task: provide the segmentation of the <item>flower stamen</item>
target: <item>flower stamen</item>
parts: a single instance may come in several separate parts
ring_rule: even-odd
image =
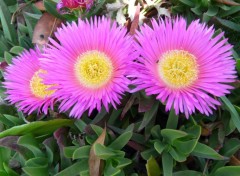
[[[88,51],[80,55],[77,60],[74,67],[76,76],[81,85],[82,85],[89,88],[96,89],[101,87],[107,83],[109,83],[108,82],[112,76],[113,70],[113,66],[111,60],[107,55],[102,52],[94,50],[90,51]]]
[[[45,85],[42,81],[44,80],[38,75],[40,74],[44,74],[48,73],[44,70],[40,69],[37,71],[36,71],[30,81],[30,89],[33,94],[37,97],[40,98],[45,98],[51,95],[56,91],[54,90],[47,90],[52,86],[50,85]]]
[[[198,69],[198,65],[196,61],[196,57],[188,52],[183,50],[170,50],[172,51],[165,52],[161,57],[158,63],[158,72],[160,77],[163,81],[166,84],[170,87],[176,89],[183,88],[187,87],[193,83],[198,79],[198,74],[199,70]]]

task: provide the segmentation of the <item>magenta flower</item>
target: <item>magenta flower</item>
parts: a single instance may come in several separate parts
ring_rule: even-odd
[[[60,11],[61,11],[62,8],[70,8],[68,9],[83,8],[90,9],[92,6],[94,2],[94,0],[60,0],[58,4],[57,5],[57,10]]]
[[[56,37],[60,43],[60,44],[51,39],[52,46],[51,46],[45,50],[46,54],[42,61],[43,67],[49,74],[46,75],[46,84],[55,84],[58,90],[54,95],[61,103],[59,107],[61,112],[70,110],[70,115],[80,119],[82,113],[88,110],[89,114],[96,108],[99,112],[103,104],[107,111],[110,103],[115,109],[117,104],[120,104],[120,100],[125,91],[129,91],[128,86],[131,82],[125,77],[131,69],[132,61],[135,58],[133,50],[133,41],[131,37],[126,34],[126,28],[117,26],[116,22],[112,22],[104,17],[100,18],[95,17],[89,21],[81,21],[79,18],[78,25],[74,22],[57,30]]]
[[[176,114],[183,113],[188,117],[197,110],[204,114],[208,115],[212,113],[212,109],[216,109],[216,105],[221,105],[215,97],[225,96],[233,87],[227,84],[234,81],[236,77],[235,62],[232,57],[231,45],[227,43],[227,39],[220,40],[225,33],[222,33],[213,38],[214,31],[213,27],[208,28],[205,24],[200,24],[198,20],[192,22],[188,27],[184,18],[177,18],[174,20],[165,20],[152,21],[152,28],[146,25],[142,26],[136,37],[139,43],[135,45],[139,55],[138,62],[135,63],[135,73],[130,75],[137,78],[132,82],[138,86],[134,91],[145,89],[147,95],[157,95],[157,99],[165,103],[167,112],[172,106],[175,110]]]
[[[54,99],[50,96],[56,91],[52,90],[47,90],[52,86],[43,84],[43,80],[41,76],[46,74],[45,70],[41,69],[39,61],[41,54],[39,50],[32,50],[28,51],[25,51],[19,56],[13,59],[13,63],[8,66],[6,70],[4,78],[5,78],[4,86],[7,90],[6,91],[7,96],[6,100],[9,100],[11,104],[16,104],[17,107],[22,111],[29,114],[33,112],[34,110],[38,110],[38,114],[40,112],[47,114],[48,108],[49,106],[53,110]]]

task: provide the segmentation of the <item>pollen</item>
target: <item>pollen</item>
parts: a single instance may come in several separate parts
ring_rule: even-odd
[[[54,90],[47,90],[52,86],[50,85],[46,85],[43,83],[43,79],[41,78],[39,74],[44,74],[48,73],[44,70],[40,69],[37,71],[36,71],[30,81],[30,89],[33,94],[37,97],[40,98],[45,98],[51,95],[56,91]]]
[[[196,61],[196,57],[188,52],[183,50],[170,50],[172,51],[165,52],[161,57],[159,60],[158,65],[158,72],[160,77],[163,81],[165,84],[174,89],[186,88],[187,87],[191,85],[198,79],[198,75],[199,71],[198,69],[198,65]]]
[[[108,56],[104,53],[99,51],[93,50],[92,51],[88,51],[84,53],[79,56],[76,63],[75,64],[75,74],[77,78],[81,85],[88,88],[95,89],[99,88],[107,84],[111,78],[113,73],[113,66],[112,62]]]

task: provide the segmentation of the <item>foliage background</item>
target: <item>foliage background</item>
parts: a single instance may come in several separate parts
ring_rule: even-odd
[[[0,176],[16,176],[20,175],[39,176],[53,175],[58,176],[73,175],[89,175],[93,176],[100,175],[123,175],[140,176],[144,175],[155,176],[161,175],[168,176],[199,176],[203,175],[212,176],[240,176],[240,116],[240,83],[237,79],[234,85],[236,89],[227,97],[221,97],[222,106],[209,117],[196,113],[187,121],[183,115],[177,117],[173,110],[169,113],[164,110],[164,105],[156,101],[154,97],[147,97],[143,91],[132,94],[126,94],[117,110],[111,109],[108,114],[103,108],[101,112],[94,112],[89,118],[85,113],[80,120],[69,119],[67,114],[60,114],[56,111],[50,111],[48,115],[34,114],[27,116],[5,101],[4,89],[0,86]],[[240,73],[240,61],[239,57],[240,51],[240,0],[158,0],[154,1],[148,0],[128,0],[96,0],[93,7],[89,11],[83,10],[71,10],[66,14],[59,14],[56,10],[56,0],[33,1],[25,0],[0,0],[0,56],[1,82],[4,81],[4,70],[8,64],[11,64],[12,59],[25,49],[33,48],[35,44],[41,47],[48,42],[48,36],[54,36],[55,29],[63,22],[76,20],[80,16],[84,18],[89,18],[94,15],[105,15],[114,19],[120,24],[126,26],[132,35],[139,24],[148,23],[151,18],[166,17],[177,15],[182,15],[190,22],[196,18],[210,25],[215,25],[216,32],[225,31],[226,36],[234,47],[234,57],[237,61],[236,68]]]

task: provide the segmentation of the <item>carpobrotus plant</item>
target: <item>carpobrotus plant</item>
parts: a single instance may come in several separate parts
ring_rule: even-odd
[[[49,107],[53,108],[54,99],[50,96],[56,91],[54,90],[49,90],[52,85],[44,85],[42,76],[48,73],[40,67],[40,63],[39,59],[42,55],[38,49],[36,50],[24,51],[21,55],[13,59],[13,63],[7,67],[5,74],[5,79],[4,86],[7,90],[6,93],[8,96],[5,100],[9,100],[11,104],[16,104],[19,110],[29,114],[36,110],[39,112],[44,112],[46,115]]]
[[[222,39],[224,33],[222,32],[213,38],[214,31],[213,26],[209,28],[205,24],[201,24],[199,20],[193,21],[188,27],[186,20],[178,16],[176,19],[158,20],[152,20],[152,28],[146,25],[142,26],[136,36],[138,41],[135,45],[137,51],[140,56],[135,64],[135,74],[132,76],[137,78],[134,82],[137,86],[136,90],[145,89],[148,95],[156,95],[158,100],[166,103],[166,110],[175,109],[176,115],[180,112],[185,113],[187,119],[196,109],[202,113],[207,115],[212,114],[212,109],[216,109],[216,105],[220,105],[220,103],[216,98],[231,92],[228,91],[234,88],[228,84],[233,82],[236,77],[235,62],[232,57],[231,45],[227,43],[227,39]]]
[[[96,17],[88,21],[78,20],[78,25],[74,22],[59,29],[55,35],[61,44],[56,43],[54,40],[51,40],[52,45],[45,50],[44,58],[42,60],[42,67],[50,74],[47,74],[45,79],[47,84],[56,85],[57,91],[53,96],[61,102],[60,107],[60,112],[71,110],[70,115],[79,119],[84,111],[89,110],[89,115],[96,107],[99,112],[102,106],[103,105],[107,111],[110,105],[116,108],[116,104],[120,104],[120,100],[124,92],[128,91],[129,89],[130,80],[126,77],[132,68],[132,64],[135,57],[134,55],[133,40],[126,32],[126,28],[117,26],[116,22],[112,22],[108,19],[104,17],[100,18]]]

